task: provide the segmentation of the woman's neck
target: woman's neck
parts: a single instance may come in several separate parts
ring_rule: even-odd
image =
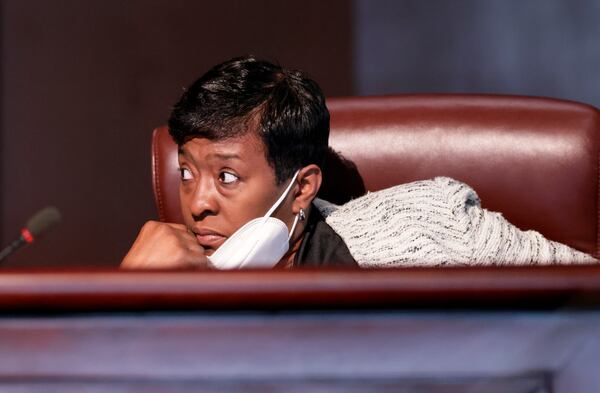
[[[290,242],[290,247],[288,251],[282,258],[275,266],[275,268],[284,269],[292,269],[296,255],[300,248],[306,232],[307,224],[308,220],[310,216],[310,208],[305,211],[306,217],[302,222],[298,222],[295,232],[300,233],[296,236],[292,235],[292,239]]]

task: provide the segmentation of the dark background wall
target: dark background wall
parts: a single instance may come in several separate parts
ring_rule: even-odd
[[[226,1],[214,2],[159,0],[2,0],[2,107],[0,208],[2,245],[10,241],[31,213],[48,204],[55,204],[64,214],[63,224],[33,247],[12,256],[5,266],[74,265],[117,265],[133,240],[143,222],[156,216],[152,196],[150,170],[150,133],[153,127],[165,123],[170,107],[179,97],[183,88],[214,64],[234,56],[251,53],[279,61],[310,72],[330,96],[352,93],[351,3],[340,1]]]
[[[476,92],[551,96],[581,101],[600,106],[600,10],[600,1],[595,0],[382,0],[355,0],[354,5],[354,27],[356,78],[356,94],[375,94],[405,92]]]
[[[30,214],[46,204],[55,204],[64,214],[64,224],[37,244],[13,256],[6,266],[75,265],[117,265],[145,220],[155,218],[150,175],[150,130],[164,121],[183,88],[213,64],[244,53],[253,53],[311,73],[328,95],[369,94],[412,92],[475,92],[544,95],[578,100],[600,106],[600,2],[596,0],[353,0],[285,2],[270,0],[248,2],[231,0],[216,2],[189,0],[0,0],[1,45],[0,212],[0,243],[7,244]]]

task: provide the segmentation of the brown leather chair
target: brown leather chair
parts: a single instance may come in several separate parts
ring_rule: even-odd
[[[334,98],[327,100],[331,118],[330,152],[324,171],[324,184],[319,196],[333,202],[341,203],[369,191],[375,191],[398,184],[440,176],[449,176],[469,184],[477,191],[485,208],[503,213],[507,219],[522,229],[534,229],[549,238],[600,257],[599,205],[600,197],[599,177],[600,113],[596,108],[578,103],[546,98],[480,95],[399,95],[393,96]],[[164,126],[153,131],[152,166],[155,198],[161,221],[181,222],[178,193],[177,151]]]

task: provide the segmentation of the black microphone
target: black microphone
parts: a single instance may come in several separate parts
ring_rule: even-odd
[[[21,247],[34,241],[61,222],[61,215],[57,208],[53,207],[46,207],[38,212],[28,220],[25,226],[21,231],[19,238],[14,241],[0,252],[0,261],[4,260],[8,256]]]

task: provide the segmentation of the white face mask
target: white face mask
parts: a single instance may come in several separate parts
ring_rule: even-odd
[[[264,268],[271,268],[276,265],[289,249],[289,242],[297,224],[299,218],[296,214],[290,233],[284,222],[271,216],[286,197],[295,182],[299,172],[297,171],[281,196],[263,217],[256,218],[248,222],[240,228],[231,236],[208,258],[212,266],[217,269]]]

